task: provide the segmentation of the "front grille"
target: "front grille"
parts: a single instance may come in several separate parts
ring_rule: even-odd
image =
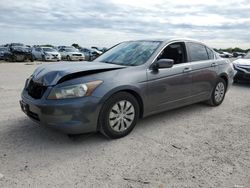
[[[45,92],[47,88],[47,86],[44,86],[40,84],[35,82],[32,80],[31,79],[26,89],[27,90],[29,95],[33,98],[35,99],[39,99],[42,98],[42,97]]]

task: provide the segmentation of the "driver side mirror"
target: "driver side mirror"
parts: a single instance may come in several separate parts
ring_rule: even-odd
[[[157,61],[158,62],[153,63],[152,68],[154,70],[156,70],[164,68],[171,68],[174,64],[174,60],[172,59],[161,59]]]

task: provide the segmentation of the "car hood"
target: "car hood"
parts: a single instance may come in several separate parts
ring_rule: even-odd
[[[63,63],[59,63],[47,65],[43,65],[37,68],[32,75],[32,80],[37,83],[41,84],[45,86],[51,86],[64,81],[92,74],[114,70],[119,69],[127,67],[125,66],[117,65],[98,62],[61,62]]]
[[[83,54],[80,52],[64,52],[67,54]]]
[[[243,66],[250,66],[250,59],[238,59],[232,62],[236,65]]]
[[[54,55],[59,55],[61,53],[57,52],[46,52],[47,54]]]

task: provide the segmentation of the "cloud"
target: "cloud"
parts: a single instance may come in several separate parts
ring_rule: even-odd
[[[6,0],[0,0],[0,23],[1,29],[0,38],[0,42],[9,42],[15,40],[32,44],[43,43],[63,44],[67,43],[71,44],[75,42],[85,45],[91,45],[97,38],[100,45],[112,45],[116,42],[138,38],[157,38],[161,37],[166,38],[174,36],[195,38],[207,42],[216,47],[233,46],[249,47],[250,30],[250,7],[246,0],[230,1],[222,0],[218,2],[217,0],[212,0],[205,2],[198,0],[193,0],[187,1],[183,0],[173,1],[157,0],[151,1],[147,0],[141,1],[128,0],[124,1],[120,0],[105,0],[101,1],[93,0],[87,0],[83,1],[77,0],[70,0],[66,1],[60,0],[56,0],[52,1],[48,0],[33,1],[27,0],[13,0],[11,4]],[[220,41],[217,45],[216,41]]]

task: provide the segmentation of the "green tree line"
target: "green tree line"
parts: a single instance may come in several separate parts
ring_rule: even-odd
[[[246,53],[250,51],[250,47],[249,49],[242,49],[238,47],[234,47],[236,48],[229,48],[221,49],[223,48],[218,49],[214,48],[214,50],[218,52],[219,51],[223,51],[231,53],[237,52],[241,52]]]

